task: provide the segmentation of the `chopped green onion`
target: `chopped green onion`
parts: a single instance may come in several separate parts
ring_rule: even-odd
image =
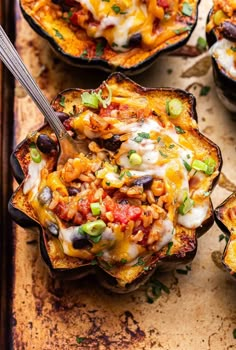
[[[206,174],[208,175],[212,175],[215,169],[216,165],[216,163],[214,159],[210,157],[208,158],[205,160],[204,159],[204,163],[207,165],[207,169]]]
[[[30,146],[30,155],[32,160],[36,163],[40,163],[42,158],[41,157],[40,153],[37,149],[36,146]]]
[[[206,164],[203,162],[199,160],[194,160],[192,164],[192,168],[198,171],[201,171],[206,172],[208,167],[207,164]]]
[[[134,166],[141,165],[142,163],[142,157],[140,155],[136,153],[132,153],[129,158],[129,160],[130,164]]]
[[[178,35],[183,33],[187,31],[190,31],[191,30],[191,26],[186,26],[188,27],[177,28],[179,29],[174,30],[174,33]]]
[[[202,52],[206,50],[207,46],[207,41],[202,37],[198,37],[197,41],[197,45],[196,45],[199,50],[200,51]]]
[[[97,236],[90,236],[90,240],[91,240],[95,243],[97,243],[101,240],[102,236],[103,235],[99,235]]]
[[[167,158],[168,156],[168,155],[164,153],[160,150],[159,151],[160,155],[164,158]]]
[[[141,132],[137,134],[139,135],[137,136],[139,136],[145,139],[150,139],[150,134],[145,132]]]
[[[77,335],[76,340],[76,342],[79,344],[81,344],[84,340],[86,338],[82,337],[78,337]]]
[[[129,150],[128,154],[128,158],[130,158],[130,156],[134,153],[136,153],[136,151],[134,150]]]
[[[102,220],[97,220],[95,221],[89,222],[81,226],[82,230],[90,236],[94,236],[93,237],[101,235],[104,230],[105,230],[106,226],[105,222]]]
[[[147,286],[146,292],[147,302],[151,304],[161,296],[163,290],[168,295],[170,292],[169,288],[159,281],[157,280],[150,280],[152,281],[148,283]]]
[[[63,95],[61,95],[60,102],[59,101],[60,106],[65,107],[65,96]]]
[[[91,210],[93,215],[96,216],[101,214],[101,210],[100,203],[96,202],[95,203],[91,203],[90,206]]]
[[[187,16],[191,17],[193,10],[193,8],[189,3],[185,2],[183,4],[182,13]]]
[[[139,257],[137,263],[134,265],[132,266],[141,266],[145,265],[145,263],[141,257]]]
[[[194,202],[191,198],[190,199],[186,193],[185,196],[183,203],[180,206],[178,210],[181,215],[184,215],[188,213],[192,208],[194,204]]]
[[[179,99],[175,98],[168,101],[167,102],[167,107],[166,105],[168,115],[172,117],[172,118],[176,118],[181,114],[183,109],[183,105],[181,101]]]

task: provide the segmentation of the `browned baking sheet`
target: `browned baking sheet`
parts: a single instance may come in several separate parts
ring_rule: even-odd
[[[8,159],[11,139],[7,139],[14,119],[14,143],[20,142],[30,130],[34,129],[42,123],[43,118],[20,86],[16,83],[14,117],[11,111],[11,102],[6,108],[4,100],[1,116],[1,174],[4,203],[1,213],[4,231],[2,241],[7,243],[8,251],[4,250],[3,272],[6,272],[1,289],[3,290],[2,305],[13,303],[11,313],[7,318],[6,307],[1,313],[5,319],[10,336],[5,344],[6,349],[11,348],[11,343],[14,350],[94,349],[127,349],[204,350],[236,349],[236,340],[233,336],[233,331],[236,327],[236,282],[219,267],[219,252],[223,252],[224,242],[219,242],[220,230],[215,226],[199,240],[199,250],[188,274],[184,275],[175,271],[157,276],[170,290],[169,294],[165,293],[151,305],[147,301],[146,292],[147,286],[127,295],[115,295],[99,287],[93,277],[79,281],[64,282],[52,280],[40,257],[37,241],[37,233],[26,231],[15,225],[13,231],[9,229],[5,216],[9,185],[7,177],[9,173]],[[213,195],[214,206],[218,204],[235,189],[236,181],[235,141],[236,129],[235,117],[227,112],[221,105],[216,96],[208,57],[204,54],[197,57],[187,57],[175,56],[163,57],[147,71],[132,79],[146,86],[170,86],[188,89],[196,95],[200,129],[221,147],[224,160],[223,173],[228,179],[222,178]],[[16,16],[17,35],[16,40],[17,49],[45,94],[50,100],[59,91],[68,87],[96,88],[107,75],[101,72],[72,68],[61,62],[52,52],[47,43],[33,32],[22,18],[17,9]],[[211,2],[207,0],[201,0],[199,22],[190,43],[195,46],[198,36],[204,36],[204,25]],[[200,96],[199,92],[202,86],[211,86],[208,96]],[[13,272],[6,267],[10,255],[13,259]],[[2,75],[4,85],[1,96],[8,85],[7,75]],[[13,291],[12,300],[9,287],[5,282],[9,277]],[[1,341],[6,339],[2,331]],[[7,91],[13,92],[12,85]],[[201,59],[202,65],[196,64]],[[14,240],[15,249],[11,248]],[[5,1],[5,7],[10,2]]]

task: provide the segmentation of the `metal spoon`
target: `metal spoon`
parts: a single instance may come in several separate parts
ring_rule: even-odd
[[[31,75],[24,64],[18,53],[0,24],[0,58],[10,71],[13,75],[21,84],[25,89],[37,106],[42,113],[53,130],[57,136],[60,147],[60,153],[58,159],[57,166],[64,165],[69,158],[73,158],[81,152],[85,152],[86,146],[83,141],[75,141],[68,133],[53,109],[47,100]]]

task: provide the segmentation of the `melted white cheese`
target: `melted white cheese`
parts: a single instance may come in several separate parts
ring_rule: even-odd
[[[216,41],[216,43],[211,47],[210,51],[211,55],[215,58],[219,66],[220,66],[225,70],[226,74],[227,74],[233,78],[236,79],[236,73],[235,58],[235,54],[231,49],[231,47],[236,47],[234,43],[228,40],[223,38],[223,39]]]
[[[88,24],[84,24],[84,26],[87,31],[88,35],[96,38],[105,37],[111,46],[113,44],[114,50],[122,51],[126,51],[129,40],[132,35],[133,34],[142,32],[143,26],[150,16],[148,14],[147,9],[147,5],[138,0],[125,0],[116,2],[112,0],[108,1],[86,0],[75,0],[81,4],[83,8],[89,10],[96,22],[96,26]]]
[[[199,227],[203,223],[207,216],[209,207],[209,205],[207,201],[204,205],[195,205],[187,214],[183,215],[178,214],[177,222],[181,225],[187,228],[191,229]]]
[[[36,194],[38,191],[38,187],[40,183],[41,179],[41,170],[45,167],[46,163],[45,160],[41,160],[41,162],[39,163],[35,163],[37,162],[30,161],[28,169],[28,174],[24,183],[23,189],[23,193],[26,194],[30,193],[28,192],[31,191],[32,191],[32,195]]]

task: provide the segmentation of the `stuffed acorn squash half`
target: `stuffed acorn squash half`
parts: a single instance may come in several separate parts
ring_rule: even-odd
[[[223,254],[222,258],[223,264],[230,273],[232,275],[236,276],[236,193],[233,193],[220,205],[215,209],[216,222],[221,230],[227,235],[228,241]]]
[[[119,73],[113,73],[99,88],[92,90],[69,89],[62,92],[56,97],[52,104],[70,134],[76,139],[84,140],[87,151],[82,151],[73,159],[69,159],[64,166],[57,168],[58,145],[55,135],[47,124],[28,136],[16,149],[12,156],[12,165],[15,176],[21,184],[10,200],[9,209],[14,220],[22,226],[40,226],[41,249],[42,255],[53,276],[64,278],[80,278],[86,274],[95,272],[100,283],[104,286],[118,292],[125,292],[135,289],[148,278],[159,265],[167,266],[190,262],[195,256],[197,248],[197,238],[208,230],[213,223],[213,212],[210,194],[217,181],[221,166],[221,156],[219,148],[199,132],[196,120],[195,100],[192,95],[181,90],[166,88],[143,88]]]
[[[118,70],[127,74],[140,72],[152,64],[159,54],[176,49],[185,44],[189,38],[197,22],[197,12],[199,0],[149,0],[145,1],[137,0],[102,0],[97,1],[91,0],[20,0],[21,8],[24,16],[33,29],[39,34],[48,40],[57,53],[70,64],[86,67],[94,67],[108,71]]]
[[[207,39],[210,49],[212,59],[214,78],[219,98],[226,108],[233,112],[236,112],[236,38],[236,2],[233,0],[214,0],[214,5],[209,14],[206,29]]]

